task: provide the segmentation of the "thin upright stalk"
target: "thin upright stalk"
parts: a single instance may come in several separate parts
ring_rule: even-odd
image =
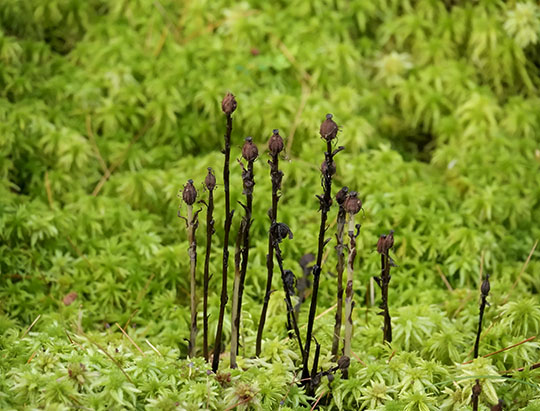
[[[189,179],[183,190],[182,197],[187,206],[187,219],[184,218],[186,222],[189,247],[188,252],[190,260],[190,302],[191,314],[190,337],[188,347],[188,356],[192,358],[196,355],[197,318],[196,278],[196,265],[197,261],[195,232],[198,225],[197,216],[199,212],[193,213],[193,205],[196,201],[197,193],[192,180]],[[180,210],[178,215],[183,218],[180,214]]]
[[[381,297],[382,301],[380,307],[383,310],[378,314],[383,315],[384,320],[383,327],[383,342],[392,342],[392,338],[391,319],[389,311],[388,296],[389,283],[391,278],[390,271],[393,261],[390,257],[389,253],[394,243],[393,229],[388,235],[381,235],[377,244],[377,250],[381,256],[381,277],[373,277],[381,290]]]
[[[336,171],[333,157],[344,148],[342,146],[332,152],[332,146],[331,139],[327,139],[327,150],[325,153],[325,160],[321,168],[322,176],[323,196],[318,196],[320,204],[321,216],[319,231],[317,256],[316,263],[313,268],[313,286],[307,328],[303,360],[302,380],[310,376],[309,365],[309,359],[312,335],[317,306],[317,301],[324,247],[327,242],[325,238],[327,217],[332,202],[331,198],[332,176]]]
[[[333,361],[337,361],[338,357],[339,345],[342,324],[343,304],[343,274],[345,265],[344,242],[344,230],[346,222],[346,213],[343,206],[344,199],[342,199],[338,192],[336,199],[339,205],[339,209],[337,217],[336,248],[338,260],[336,265],[337,277],[337,305],[335,317],[335,322],[332,347],[332,355]],[[349,188],[345,187],[339,192],[347,193],[348,189]]]
[[[225,147],[223,151],[225,157],[223,173],[223,177],[225,197],[225,212],[224,235],[223,251],[222,270],[222,283],[220,308],[216,333],[212,364],[212,371],[217,372],[219,365],[219,359],[221,351],[223,324],[226,306],[228,299],[227,289],[228,261],[229,254],[228,250],[230,231],[233,214],[231,211],[230,202],[229,172],[230,152],[232,125],[232,119],[231,115],[236,108],[236,102],[233,95],[228,93],[222,101],[222,109],[226,115],[227,123],[225,137]]]
[[[279,154],[283,149],[283,141],[277,129],[275,129],[268,145],[271,158],[268,162],[270,166],[270,173],[272,184],[272,203],[270,211],[269,209],[270,226],[276,224],[278,207],[279,195],[283,174],[279,169]],[[268,231],[268,251],[266,257],[267,277],[266,288],[258,328],[256,340],[256,356],[260,355],[262,347],[262,339],[270,297],[272,290],[272,286],[274,263],[273,257],[274,253],[272,234],[271,230]]]
[[[238,339],[239,317],[238,313],[239,301],[239,293],[241,278],[241,263],[242,241],[244,233],[244,220],[242,220],[240,226],[236,241],[234,260],[235,274],[233,284],[232,304],[231,313],[231,340],[230,363],[231,368],[237,368],[236,359],[238,343]]]
[[[188,236],[189,246],[190,268],[190,286],[191,308],[191,326],[189,346],[188,353],[189,351],[189,357],[193,358],[196,354],[197,319],[197,310],[196,287],[196,262],[197,256],[196,251],[195,224],[193,210],[193,206],[189,205],[188,208]]]
[[[349,252],[347,264],[347,283],[346,288],[345,311],[345,328],[344,351],[344,355],[350,358],[351,356],[351,348],[353,329],[352,317],[353,303],[353,293],[354,263],[356,256],[356,237],[354,232],[355,226],[355,214],[349,214],[349,224],[348,228],[349,244],[348,249]]]
[[[203,354],[206,361],[208,362],[209,358],[208,345],[208,292],[210,275],[209,274],[209,269],[212,241],[212,237],[215,232],[213,215],[214,205],[213,191],[215,187],[215,178],[210,167],[208,169],[208,174],[205,180],[205,185],[209,193],[207,206],[206,227],[206,252],[205,254],[203,288],[204,288],[203,303]]]
[[[249,233],[252,221],[253,189],[255,184],[253,168],[254,162],[258,156],[258,150],[251,137],[247,137],[242,150],[242,156],[248,162],[247,170],[239,159],[238,161],[242,168],[243,193],[246,197],[246,205],[240,203],[244,209],[245,214],[240,225],[237,241],[237,245],[235,255],[235,275],[233,296],[231,346],[231,367],[236,369],[236,357],[238,353],[238,346],[242,303],[244,284],[246,276],[249,257],[249,252],[250,240]]]
[[[489,294],[490,288],[489,276],[488,273],[482,283],[481,288],[481,300],[479,310],[479,317],[477,333],[474,348],[474,359],[478,358],[479,354],[479,345],[482,328],[482,325],[485,308],[487,304],[487,298]],[[472,392],[472,405],[473,411],[478,411],[478,403],[480,394],[482,389],[479,381],[477,378],[476,383],[473,387]]]
[[[284,269],[283,260],[279,243],[286,237],[292,238],[292,233],[286,225],[282,223],[276,223],[271,228],[271,232],[274,251],[277,263],[280,270],[282,282],[285,294],[285,300],[287,307],[289,317],[295,335],[297,339],[300,351],[302,354],[303,361],[305,361],[304,357],[305,353],[296,317],[294,312],[294,308],[292,304],[291,295],[295,291],[293,290],[294,284],[294,276],[292,272]]]

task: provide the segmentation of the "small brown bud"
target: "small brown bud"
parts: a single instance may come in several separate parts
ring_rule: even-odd
[[[336,165],[334,161],[331,162],[329,167],[326,160],[325,159],[321,165],[321,171],[323,175],[327,175],[327,173],[331,176],[335,174],[336,172]]]
[[[321,137],[327,141],[329,141],[333,139],[337,136],[338,129],[338,125],[333,121],[333,115],[331,114],[327,114],[326,116],[326,120],[321,124],[320,129],[320,133]]]
[[[377,245],[377,252],[380,254],[386,253],[385,245],[386,235],[381,235],[378,240]]]
[[[192,205],[196,202],[197,192],[193,184],[193,180],[190,179],[184,187],[183,193],[182,196],[184,202],[188,205]]]
[[[204,183],[206,187],[209,191],[211,191],[215,188],[216,184],[216,180],[215,176],[211,167],[208,167],[208,173],[205,179]]]
[[[350,364],[350,359],[348,356],[344,355],[338,359],[337,363],[340,370],[347,370]]]
[[[386,250],[390,250],[393,247],[394,243],[394,230],[390,230],[389,234],[386,237],[385,242],[385,246]]]
[[[481,288],[481,292],[482,296],[487,297],[489,293],[490,289],[489,274],[486,274],[486,276],[482,283]]]
[[[276,156],[278,154],[283,150],[284,146],[283,140],[281,136],[279,134],[279,130],[274,128],[273,133],[268,143],[268,145],[269,151],[272,156]]]
[[[357,193],[358,192],[352,191],[347,195],[347,196],[343,204],[343,206],[346,212],[350,214],[355,214],[359,212],[362,207],[362,201],[358,198]]]
[[[336,199],[337,203],[341,206],[344,202],[347,196],[348,191],[348,187],[344,186],[336,195]]]
[[[221,104],[222,110],[225,114],[229,116],[235,111],[237,107],[237,103],[235,99],[235,96],[231,93],[229,91],[223,99]]]
[[[242,154],[243,158],[249,162],[253,162],[258,156],[258,150],[256,146],[253,142],[251,137],[247,137],[244,144],[242,148]]]

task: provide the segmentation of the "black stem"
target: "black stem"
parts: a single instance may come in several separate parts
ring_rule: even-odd
[[[310,308],[308,320],[303,361],[302,379],[308,378],[310,374],[309,369],[309,356],[314,323],[316,313],[318,293],[324,247],[326,243],[325,238],[327,215],[332,203],[331,194],[333,167],[333,156],[343,149],[343,146],[333,152],[331,141],[327,141],[327,149],[325,156],[326,167],[324,168],[322,184],[323,188],[323,197],[319,197],[321,214],[318,242],[318,247],[316,263],[313,268],[313,284]]]
[[[337,272],[337,307],[335,317],[335,322],[332,349],[331,354],[332,352],[333,361],[337,361],[338,357],[340,335],[342,324],[343,302],[343,275],[345,262],[344,245],[343,241],[344,235],[344,229],[346,221],[346,213],[341,203],[337,217],[337,230],[336,237],[337,243],[336,247],[338,259],[336,268]]]
[[[209,273],[209,269],[212,241],[212,237],[215,231],[214,226],[213,212],[214,208],[213,189],[210,189],[208,201],[206,225],[207,230],[206,235],[206,251],[205,255],[203,287],[204,287],[203,304],[203,354],[206,361],[208,362],[209,358],[208,347],[208,303]]]
[[[230,231],[233,213],[230,208],[229,166],[230,158],[230,144],[232,129],[232,118],[230,114],[227,117],[227,125],[225,137],[225,147],[224,151],[225,157],[223,175],[225,198],[225,209],[224,238],[223,249],[222,272],[222,283],[220,307],[214,347],[212,366],[213,371],[217,372],[219,365],[219,359],[221,351],[223,325],[225,309],[228,299],[227,289],[228,261],[229,253],[228,248]]]
[[[259,322],[256,340],[256,356],[260,355],[262,347],[262,337],[271,293],[274,264],[273,258],[274,252],[272,236],[271,230],[269,230],[268,241],[268,252],[266,256],[267,276],[267,280],[265,294]],[[274,154],[271,154],[271,159],[269,163],[271,171],[270,172],[272,183],[272,206],[269,213],[271,226],[277,222],[277,213],[279,197],[278,193],[279,191],[283,174],[279,169],[279,153]]]

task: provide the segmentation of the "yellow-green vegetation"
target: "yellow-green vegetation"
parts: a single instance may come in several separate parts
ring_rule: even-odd
[[[327,410],[470,410],[473,385],[480,382],[479,410],[488,409],[502,399],[507,410],[537,410],[540,406],[540,265],[536,243],[540,236],[540,7],[535,1],[467,0],[177,1],[167,0],[1,0],[0,5],[0,409],[214,409],[297,410],[317,405]],[[203,275],[206,238],[206,206],[195,202],[193,212],[199,211],[197,282],[198,324],[195,358],[187,359],[191,326],[189,245],[184,222],[177,217],[178,191],[192,178],[200,199],[209,199],[202,186],[209,166],[216,174],[213,245],[209,262],[208,347],[213,350],[219,314],[225,212],[222,167],[226,120],[219,102],[229,90],[238,100],[231,138],[230,189],[233,216],[229,249],[231,256],[242,215],[242,169],[237,163],[245,137],[252,136],[260,151],[254,166],[253,219],[249,233],[249,262],[245,278],[236,369],[230,369],[231,300],[225,309],[219,370],[215,375],[203,357]],[[305,340],[311,291],[299,262],[306,253],[316,254],[319,242],[321,171],[326,142],[320,139],[319,126],[329,112],[341,128],[333,145],[346,147],[335,158],[336,173],[332,177],[332,197],[345,185],[362,200],[354,268],[352,356],[346,380],[331,353],[337,292],[336,199],[330,209],[314,324],[310,366],[319,343],[318,384],[299,385],[303,359],[295,334],[287,330],[288,315],[282,278],[297,285],[291,303],[299,305],[298,327]],[[257,330],[266,288],[272,184],[266,146],[277,128],[286,146],[278,161],[283,177],[277,222],[287,225],[295,236],[279,244],[283,276],[276,263],[259,358],[254,358]],[[387,291],[392,343],[383,343],[380,291],[371,279],[381,273],[377,239],[394,229],[395,242],[388,258],[395,262]],[[478,358],[471,362],[478,326],[481,281],[489,273],[491,286],[484,311]],[[232,293],[234,262],[229,258],[228,295]]]

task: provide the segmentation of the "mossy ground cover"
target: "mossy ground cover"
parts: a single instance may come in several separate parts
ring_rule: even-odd
[[[534,244],[540,237],[540,56],[538,52],[540,9],[534,2],[405,0],[252,2],[140,0],[3,0],[0,11],[0,409],[310,409],[316,399],[324,409],[469,410],[472,385],[481,380],[480,409],[488,409],[503,398],[506,409],[539,409],[539,354],[540,308],[540,266]],[[332,113],[341,128],[337,143],[346,147],[337,158],[333,194],[344,185],[359,192],[365,212],[356,217],[362,226],[356,242],[354,332],[349,379],[324,377],[311,398],[297,382],[302,360],[295,340],[287,337],[285,302],[279,275],[275,276],[260,358],[254,359],[255,339],[265,287],[271,184],[265,148],[273,129],[279,129],[287,148],[279,163],[284,174],[278,219],[290,227],[295,236],[281,245],[285,265],[301,279],[300,257],[317,251],[321,167],[325,146],[317,130],[326,113]],[[201,357],[186,360],[190,330],[188,242],[184,222],[177,217],[178,191],[191,177],[203,198],[202,184],[209,166],[216,170],[215,210],[216,230],[210,267],[209,323],[212,348],[219,312],[224,211],[221,172],[225,119],[219,103],[226,91],[233,91],[238,101],[232,137],[231,200],[236,212],[232,227],[232,239],[241,220],[242,180],[237,160],[244,138],[251,134],[261,153],[253,168],[255,181],[250,256],[243,300],[238,369],[229,370],[230,304],[224,319],[225,352],[216,376]],[[325,249],[314,334],[321,347],[320,368],[332,368],[331,353],[336,287],[335,221],[337,205],[329,211],[329,243]],[[377,238],[395,229],[394,261],[388,299],[394,335],[391,345],[383,345],[378,289],[374,306],[365,303],[369,280],[380,272]],[[528,340],[512,349],[470,363],[476,333],[481,272],[490,274],[491,286],[479,356]],[[304,337],[309,308],[309,287],[297,321]],[[203,217],[196,237],[201,253],[206,242]]]

